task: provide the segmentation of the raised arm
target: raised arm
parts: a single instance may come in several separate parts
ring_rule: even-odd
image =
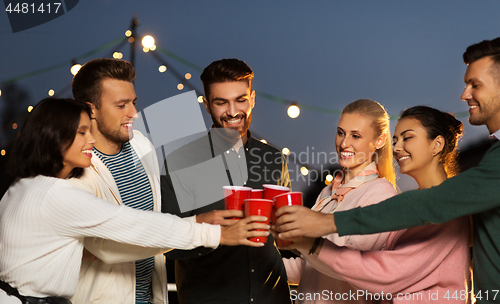
[[[393,250],[375,251],[359,251],[339,247],[326,240],[318,255],[304,255],[307,261],[319,271],[329,276],[342,279],[360,289],[366,289],[373,292],[395,293],[411,293],[427,289],[439,283],[442,288],[452,288],[449,282],[463,282],[468,276],[469,249],[468,245],[469,231],[468,227],[469,223],[466,218],[461,218],[442,225],[433,225],[395,232],[391,233],[392,237],[396,237],[396,245]]]

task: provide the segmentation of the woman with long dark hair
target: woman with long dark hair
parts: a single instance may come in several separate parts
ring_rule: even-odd
[[[80,176],[83,168],[89,166],[94,139],[90,132],[90,109],[84,104],[68,99],[56,99],[48,98],[36,105],[28,117],[15,144],[8,169],[17,179],[8,190],[0,202],[0,303],[69,303],[77,285],[85,237],[97,237],[134,245],[158,249],[158,254],[172,248],[191,249],[200,246],[216,248],[219,244],[230,245],[245,245],[259,247],[263,244],[247,241],[248,236],[268,234],[251,229],[268,229],[267,225],[250,222],[262,220],[262,217],[250,217],[239,221],[234,225],[223,227],[213,225],[192,223],[168,214],[135,210],[124,205],[118,206],[104,201],[80,189],[65,179]]]

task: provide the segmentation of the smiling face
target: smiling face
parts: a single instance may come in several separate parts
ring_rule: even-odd
[[[208,113],[211,115],[215,128],[227,128],[236,130],[241,137],[243,142],[246,142],[248,129],[250,125],[252,117],[252,110],[255,104],[255,92],[250,89],[247,81],[232,81],[226,82],[214,83],[210,85],[210,94],[204,104]]]
[[[337,152],[339,156],[339,163],[344,169],[348,169],[348,175],[354,176],[357,173],[363,170],[366,166],[370,164],[377,147],[383,146],[385,138],[377,137],[373,128],[371,125],[372,121],[369,117],[356,113],[343,113],[340,118],[337,129],[337,133],[335,142]]]
[[[108,78],[102,81],[101,103],[99,109],[92,105],[92,111],[95,121],[92,132],[96,139],[96,148],[102,152],[108,154],[117,154],[121,148],[122,143],[130,140],[133,136],[133,121],[138,117],[137,111],[135,106],[137,98],[132,82]]]
[[[411,118],[404,118],[399,120],[395,128],[395,132],[393,138],[393,155],[400,168],[400,173],[409,175],[410,176],[417,180],[420,172],[426,172],[429,167],[434,166],[433,161],[436,154],[436,149],[435,140],[429,139],[427,131],[417,119]]]
[[[91,162],[92,153],[91,153],[95,140],[90,131],[91,127],[90,118],[86,112],[81,112],[80,120],[74,141],[62,154],[64,168],[59,172],[58,177],[65,179],[74,168],[85,168],[90,166]]]
[[[493,133],[500,129],[500,80],[494,75],[498,74],[494,70],[493,62],[490,57],[484,57],[470,64],[467,68],[464,79],[466,85],[461,97],[462,100],[466,101],[469,106],[469,114],[470,112],[469,122],[473,125],[481,125],[485,124],[490,132]]]

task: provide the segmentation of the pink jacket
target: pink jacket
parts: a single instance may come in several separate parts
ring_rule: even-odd
[[[470,295],[468,288],[470,280],[469,267],[469,220],[465,218],[460,218],[441,225],[435,224],[391,232],[386,247],[384,251],[361,251],[341,248],[326,240],[318,257],[312,256],[306,257],[307,261],[323,272],[331,276],[343,279],[360,289],[379,297],[383,295],[385,300],[392,298],[393,303],[470,303]],[[390,300],[381,303],[392,303]]]
[[[286,268],[288,279],[290,284],[299,284],[298,290],[291,290],[291,297],[297,304],[302,303],[372,303],[372,301],[366,301],[361,299],[353,301],[335,301],[335,294],[354,293],[358,291],[348,283],[343,280],[338,280],[322,273],[317,270],[310,264],[301,258],[294,259],[283,259]],[[335,211],[340,211],[375,204],[393,196],[396,192],[392,184],[385,179],[381,178],[367,182],[352,190],[345,195],[344,199]],[[338,246],[345,246],[349,248],[363,250],[381,250],[389,235],[388,231],[387,233],[359,236],[347,236],[341,237],[336,234],[332,234],[325,237]],[[326,187],[318,197],[318,201],[326,195],[331,195],[331,187]],[[331,294],[334,294],[332,302]]]

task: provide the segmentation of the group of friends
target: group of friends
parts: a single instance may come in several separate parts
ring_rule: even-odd
[[[470,303],[474,297],[478,304],[500,302],[500,232],[499,165],[495,158],[500,150],[500,40],[496,38],[471,45],[462,56],[466,64],[465,87],[461,97],[469,106],[471,125],[487,125],[493,144],[478,166],[458,174],[456,148],[464,126],[453,115],[427,106],[416,106],[403,110],[391,137],[389,116],[380,103],[367,99],[356,100],[344,108],[336,128],[335,145],[342,171],[320,193],[313,207],[287,206],[279,209],[272,227],[263,223],[264,216],[245,217],[241,210],[225,210],[223,197],[207,204],[207,189],[214,188],[215,172],[203,172],[203,164],[220,160],[230,183],[260,189],[264,183],[290,187],[286,159],[279,150],[254,138],[249,130],[256,94],[252,88],[253,72],[245,62],[235,59],[220,59],[206,67],[201,76],[204,88],[204,105],[214,124],[206,135],[173,151],[159,165],[154,145],[132,125],[138,116],[134,86],[135,70],[127,61],[112,59],[94,59],[83,65],[72,81],[74,99],[46,98],[35,106],[24,123],[10,157],[8,172],[17,178],[0,201],[0,303],[75,304],[94,303],[159,304],[168,302],[165,257],[174,260],[179,303],[375,303]],[[420,189],[397,194],[393,159],[398,163],[400,172],[414,178]],[[275,236],[294,243],[280,247],[301,253],[298,258],[283,258],[275,244]],[[250,242],[252,236],[268,236],[266,243]],[[187,179],[179,179],[179,172],[191,172]],[[196,176],[210,176],[201,182]],[[290,292],[290,284],[299,284]]]

